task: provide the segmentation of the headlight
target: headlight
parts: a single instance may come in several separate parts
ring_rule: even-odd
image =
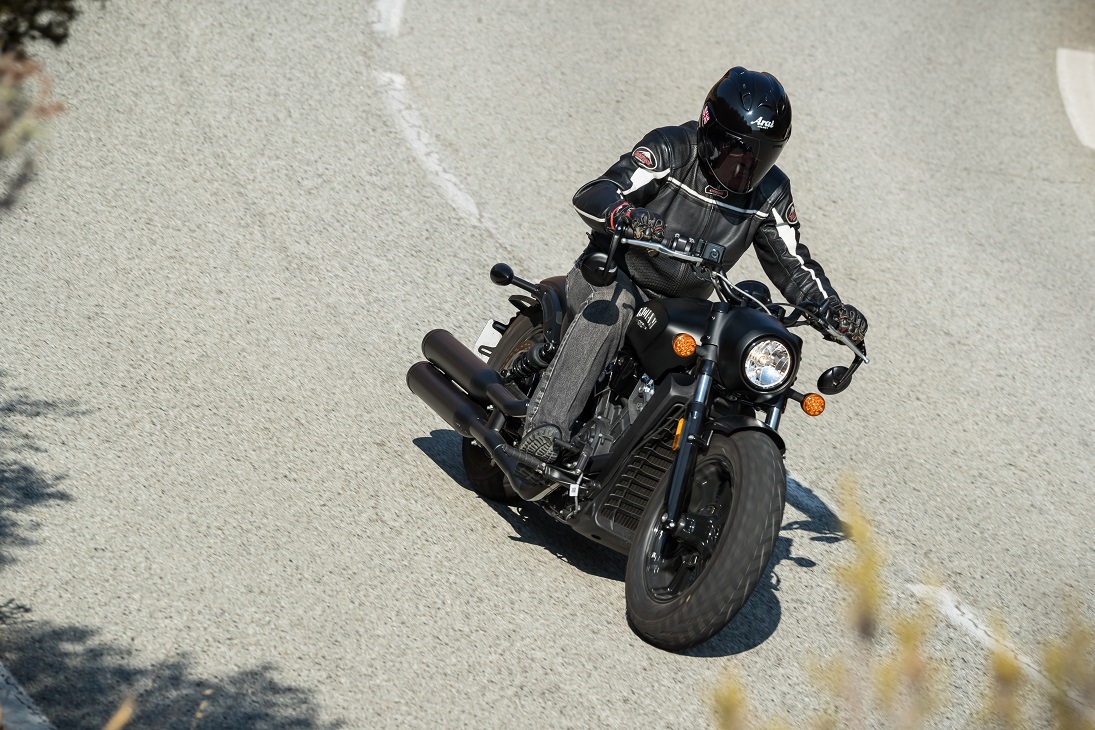
[[[751,346],[744,356],[743,370],[747,381],[754,387],[762,391],[775,390],[786,382],[793,370],[793,358],[787,346],[779,340],[766,338],[759,340]]]

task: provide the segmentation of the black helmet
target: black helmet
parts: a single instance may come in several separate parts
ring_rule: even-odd
[[[778,80],[769,73],[750,71],[741,67],[733,67],[710,90],[701,113],[698,133],[699,155],[711,176],[728,189],[737,193],[748,193],[758,184],[774,165],[791,132],[791,110],[788,97]]]

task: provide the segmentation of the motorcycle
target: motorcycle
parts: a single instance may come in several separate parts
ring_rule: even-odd
[[[409,388],[463,437],[462,461],[472,489],[487,499],[510,503],[532,501],[575,531],[628,557],[625,580],[627,613],[634,630],[647,642],[670,651],[683,651],[707,640],[723,629],[744,605],[764,573],[781,527],[786,495],[785,444],[777,429],[791,400],[812,417],[826,409],[823,395],[794,390],[804,341],[790,330],[806,325],[853,352],[851,365],[830,367],[818,378],[817,389],[826,396],[844,391],[860,365],[869,362],[865,350],[829,324],[817,308],[773,302],[767,286],[754,280],[733,284],[719,268],[726,248],[716,243],[677,236],[654,243],[615,234],[607,252],[587,255],[580,268],[589,282],[602,287],[616,279],[615,253],[622,244],[686,262],[713,282],[719,301],[679,298],[648,299],[636,312],[622,347],[602,373],[571,440],[559,439],[560,458],[548,464],[516,448],[529,398],[557,350],[566,324],[565,277],[551,277],[536,284],[517,277],[507,264],[496,264],[489,273],[493,283],[525,291],[508,298],[517,311],[507,322],[489,322],[477,350],[485,362],[444,329],[429,331],[421,344],[426,360],[413,365],[406,374]]]

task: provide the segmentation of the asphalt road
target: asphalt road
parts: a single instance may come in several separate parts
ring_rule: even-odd
[[[708,694],[728,668],[746,677],[757,712],[797,718],[821,705],[807,678],[809,663],[848,646],[834,572],[852,553],[838,531],[835,483],[852,469],[889,556],[890,605],[910,610],[920,605],[907,586],[933,576],[980,614],[1004,618],[1013,645],[1032,656],[1061,622],[1060,597],[1069,587],[1093,604],[1094,335],[1090,311],[1095,275],[1095,152],[1079,144],[1063,108],[1053,65],[1057,48],[1095,51],[1095,12],[1085,0],[992,3],[674,4],[517,3],[456,1],[243,3],[114,0],[88,9],[62,53],[42,53],[70,110],[59,119],[38,176],[15,209],[1,214],[0,443],[1,658],[58,728],[99,726],[127,693],[139,695],[138,727],[188,727],[204,698],[200,727],[698,727],[710,722]],[[773,570],[731,627],[690,656],[667,655],[642,643],[624,622],[623,560],[531,510],[508,510],[479,500],[464,486],[455,434],[404,388],[422,333],[439,325],[472,342],[486,318],[506,313],[505,292],[487,283],[488,266],[503,259],[529,279],[564,272],[581,247],[583,228],[568,199],[652,127],[693,119],[710,84],[733,64],[772,70],[791,93],[795,135],[779,164],[791,176],[805,239],[844,297],[869,315],[872,362],[819,420],[791,414],[782,426],[795,479]],[[941,617],[930,647],[947,665],[951,708],[937,726],[962,727],[978,706],[984,653],[975,638]],[[833,346],[810,347],[816,373],[844,358]]]

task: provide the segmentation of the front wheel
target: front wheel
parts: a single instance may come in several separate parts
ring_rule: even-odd
[[[786,480],[781,453],[771,438],[757,431],[740,431],[729,436],[713,434],[709,447],[698,456],[682,516],[692,530],[686,533],[664,529],[663,517],[668,476],[651,498],[631,547],[626,572],[626,598],[628,614],[635,631],[650,644],[672,651],[682,651],[709,639],[725,627],[747,601],[766,569],[781,526],[786,494]]]

